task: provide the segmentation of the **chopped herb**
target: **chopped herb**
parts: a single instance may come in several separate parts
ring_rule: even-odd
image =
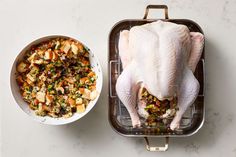
[[[94,83],[95,79],[96,78],[91,77],[90,80],[90,82]]]
[[[49,84],[47,90],[48,88],[48,90],[50,93],[53,89],[53,85],[51,84]]]

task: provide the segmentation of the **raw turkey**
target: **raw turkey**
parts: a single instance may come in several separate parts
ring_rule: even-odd
[[[188,107],[193,104],[198,94],[200,86],[198,81],[193,74],[201,56],[204,42],[204,37],[201,33],[195,32],[190,32],[188,28],[184,25],[175,24],[170,22],[166,22],[159,20],[159,21],[139,26],[132,27],[129,31],[125,30],[120,33],[119,44],[119,54],[122,62],[123,70],[116,83],[116,91],[118,96],[129,112],[132,122],[133,127],[140,127],[141,125],[139,114],[142,117],[147,118],[148,114],[144,109],[146,105],[144,102],[140,101],[140,92],[142,88],[146,88],[148,92],[160,100],[178,98],[177,105],[179,109],[176,114],[170,125],[171,130],[179,129],[181,118]]]

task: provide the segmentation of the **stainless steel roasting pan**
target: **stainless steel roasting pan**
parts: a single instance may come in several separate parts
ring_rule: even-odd
[[[159,20],[167,21],[179,24],[183,24],[187,26],[191,31],[204,33],[203,32],[199,25],[193,21],[188,19],[169,19],[168,12],[168,7],[165,5],[147,5],[143,19],[129,19],[121,21],[115,24],[111,31],[109,36],[108,47],[109,52],[108,56],[109,62],[108,66],[109,72],[109,114],[108,114],[111,127],[118,133],[124,136],[131,137],[144,137],[146,142],[146,146],[147,150],[152,151],[165,151],[168,149],[168,145],[169,137],[185,137],[190,136],[194,134],[202,127],[204,120],[205,116],[204,95],[204,81],[205,77],[204,68],[204,48],[202,54],[201,59],[198,64],[196,70],[194,74],[198,80],[200,84],[200,91],[198,96],[196,100],[192,106],[187,110],[182,119],[180,127],[178,130],[172,132],[168,131],[165,127],[160,128],[156,127],[147,127],[143,126],[140,128],[133,128],[131,124],[131,120],[129,115],[126,109],[122,103],[117,96],[115,89],[116,81],[121,72],[122,72],[121,63],[119,56],[118,47],[119,33],[123,30],[128,30],[132,27],[137,25],[141,25]],[[161,147],[153,147],[149,145],[148,137],[165,137],[166,141],[165,145]],[[160,10],[164,10],[165,19],[149,19],[148,14],[150,9]]]

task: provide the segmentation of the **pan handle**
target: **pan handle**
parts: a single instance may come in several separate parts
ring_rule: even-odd
[[[167,151],[168,147],[169,139],[169,137],[164,138],[166,139],[165,144],[165,146],[160,147],[156,147],[150,146],[149,141],[147,137],[144,137],[146,144],[146,149],[149,151],[153,151],[151,152],[157,151],[162,152]]]
[[[165,5],[148,5],[145,10],[145,13],[143,19],[147,19],[148,13],[149,13],[149,9],[164,9],[165,13],[164,11],[165,15],[165,19],[169,19],[168,14],[168,7]]]

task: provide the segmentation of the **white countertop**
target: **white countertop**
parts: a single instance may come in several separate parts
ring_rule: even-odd
[[[180,1],[174,0],[169,1],[131,0],[101,0],[97,1],[87,0],[7,0],[0,0],[0,52],[1,56],[0,63],[0,103],[1,107],[0,122],[0,141],[1,143],[0,156],[5,157],[62,157],[66,156],[75,157],[81,156],[90,157],[96,156],[99,157],[142,156],[189,157],[200,156],[204,157],[213,156],[217,157],[224,156],[236,156],[236,137],[235,133],[236,129],[236,97],[235,93],[236,89],[236,47],[235,39],[236,35],[236,0],[230,0],[226,1],[204,0],[184,0]],[[200,131],[192,137],[184,138],[171,138],[170,141],[169,151],[162,153],[154,152],[154,153],[146,151],[143,138],[127,138],[119,135],[110,128],[108,121],[108,93],[107,58],[108,34],[114,24],[123,19],[142,18],[147,4],[164,4],[168,5],[170,18],[182,18],[191,19],[195,21],[201,26],[205,33],[206,37],[206,71],[207,75],[206,84],[206,122]],[[82,41],[92,49],[97,55],[102,65],[104,76],[104,84],[100,99],[94,109],[86,116],[80,120],[69,125],[61,126],[49,126],[40,124],[32,120],[18,108],[10,92],[9,79],[10,69],[14,59],[19,51],[26,45],[33,40],[40,37],[53,34],[63,34],[77,38]],[[162,17],[160,12],[153,11],[151,17]],[[159,144],[163,143],[163,139],[152,140],[154,144]]]

